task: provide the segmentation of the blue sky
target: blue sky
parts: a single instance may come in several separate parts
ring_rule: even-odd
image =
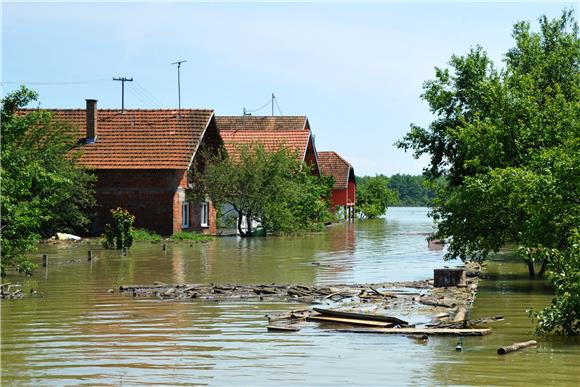
[[[244,107],[254,109],[263,105],[274,92],[284,115],[308,115],[315,136],[318,150],[336,150],[353,164],[358,175],[381,173],[420,173],[428,160],[417,160],[392,145],[405,134],[411,123],[426,125],[432,118],[425,102],[420,99],[423,81],[433,78],[433,66],[444,66],[452,54],[464,54],[477,43],[483,46],[498,65],[507,49],[512,46],[511,29],[517,20],[529,20],[536,27],[539,15],[558,16],[564,8],[578,7],[577,3],[487,3],[453,2],[428,3],[370,2],[365,3],[321,2],[307,4],[225,2],[121,3],[109,2],[21,3],[3,1],[2,9],[2,86],[4,95],[24,83],[39,92],[41,108],[84,108],[84,98],[97,98],[99,107],[120,108],[120,83],[111,81],[113,76],[133,77],[135,82],[126,84],[125,106],[129,108],[177,108],[176,68],[169,63],[182,59],[189,61],[182,65],[182,107],[214,108],[217,115],[239,115]],[[271,114],[268,107],[257,114]]]

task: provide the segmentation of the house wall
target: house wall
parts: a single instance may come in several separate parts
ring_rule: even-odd
[[[317,177],[320,173],[317,163],[315,149],[312,140],[310,140],[307,146],[307,149],[305,153],[305,158],[304,160],[306,164],[312,167],[312,174]]]
[[[355,204],[356,200],[356,185],[354,181],[349,181],[348,184],[348,203],[351,204]]]
[[[343,206],[347,204],[347,189],[333,189],[331,197],[332,207],[341,206]]]
[[[128,170],[106,169],[96,171],[97,181],[95,187],[95,196],[97,204],[95,220],[91,228],[91,234],[97,235],[103,232],[105,224],[112,221],[110,210],[119,207],[125,208],[136,217],[135,227],[147,229],[165,235],[169,235],[175,231],[174,223],[181,221],[180,206],[176,215],[175,203],[177,195],[177,189],[185,171],[181,170]]]

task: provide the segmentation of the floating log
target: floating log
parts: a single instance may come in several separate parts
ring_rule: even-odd
[[[370,320],[354,319],[327,316],[317,315],[313,315],[306,318],[307,320],[312,321],[319,321],[326,322],[339,323],[353,325],[361,325],[377,327],[391,327],[395,325],[394,323],[383,322]]]
[[[296,332],[300,330],[300,328],[284,326],[278,326],[268,325],[267,328],[268,331],[279,332]]]
[[[486,317],[478,319],[472,320],[468,320],[461,322],[444,322],[436,324],[427,324],[428,327],[445,328],[467,328],[479,325],[485,323],[489,323],[498,321],[502,321],[504,318],[501,314],[496,316]]]
[[[340,317],[345,318],[357,319],[377,321],[393,323],[403,325],[408,325],[408,322],[395,317],[369,314],[349,312],[327,309],[317,308],[313,308],[315,311],[324,315]]]
[[[500,347],[497,351],[498,354],[503,355],[508,353],[517,351],[521,349],[536,345],[537,341],[533,340],[529,340],[531,341],[515,343],[509,346]]]
[[[349,329],[337,330],[341,332],[358,333],[369,333],[392,334],[397,334],[412,335],[416,334],[449,336],[483,336],[491,333],[491,328],[473,329],[461,329],[439,328],[367,328],[365,329]]]
[[[455,303],[448,303],[448,302],[431,299],[431,298],[424,297],[419,300],[419,303],[426,305],[432,306],[436,306],[448,308],[452,308],[456,306]]]

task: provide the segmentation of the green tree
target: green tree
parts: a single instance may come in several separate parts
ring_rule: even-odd
[[[402,174],[394,174],[389,179],[389,188],[398,193],[399,201],[396,205],[401,206],[409,206],[426,207],[432,205],[432,201],[435,196],[435,189],[432,183],[427,180],[422,176],[417,176]],[[435,183],[439,183],[438,179]]]
[[[242,217],[254,220],[267,231],[275,233],[317,229],[330,217],[328,201],[333,182],[329,178],[312,176],[308,167],[298,161],[298,155],[284,147],[276,151],[268,151],[260,144],[239,147],[230,158],[224,153],[205,155],[204,169],[196,173],[196,196],[208,196],[216,206],[230,205],[237,215],[237,228],[241,236],[252,236],[251,222],[248,222],[248,230],[243,230],[242,225]]]
[[[33,250],[40,238],[54,235],[55,231],[75,232],[83,229],[89,220],[85,212],[94,204],[92,192],[93,175],[84,170],[75,164],[77,141],[75,129],[54,119],[49,112],[40,110],[18,111],[39,96],[34,92],[24,87],[6,96],[2,101],[1,121],[2,125],[1,160],[1,229],[2,251],[1,266],[3,276],[9,267],[30,274],[35,266],[26,258],[26,254]]]
[[[570,248],[570,235],[580,224],[580,70],[580,43],[577,23],[571,10],[553,21],[541,16],[539,32],[533,32],[526,21],[515,24],[513,32],[515,46],[505,54],[505,69],[498,71],[481,47],[474,48],[465,57],[453,56],[449,64],[451,69],[436,69],[435,79],[425,83],[423,96],[437,118],[425,129],[412,124],[411,130],[397,145],[404,149],[412,149],[417,157],[425,153],[432,158],[425,174],[432,180],[441,177],[448,183],[438,191],[434,204],[433,216],[438,222],[438,238],[451,237],[446,258],[483,259],[508,243],[514,243],[522,247],[520,254],[528,264],[531,276],[535,274],[534,263],[542,264],[541,274],[547,267],[553,272],[567,269],[558,260],[551,262],[555,254],[525,254],[526,249],[555,249],[565,256]]]
[[[369,219],[376,218],[386,213],[388,206],[398,203],[398,198],[397,193],[389,188],[389,179],[383,175],[378,175],[373,177],[369,176],[357,177],[356,194],[357,202],[356,210],[360,217]]]

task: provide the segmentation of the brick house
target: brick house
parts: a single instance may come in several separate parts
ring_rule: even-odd
[[[226,151],[230,154],[235,152],[237,146],[249,145],[255,143],[260,143],[268,150],[276,150],[283,146],[293,151],[296,151],[302,161],[311,166],[313,175],[320,175],[320,169],[313,135],[308,120],[306,116],[217,116],[216,121],[219,132],[223,140]]]
[[[91,234],[102,233],[105,224],[110,221],[110,209],[118,207],[127,208],[136,218],[135,227],[144,228],[166,236],[182,230],[216,234],[216,213],[210,201],[193,202],[186,197],[191,187],[191,174],[194,167],[203,168],[203,162],[200,155],[204,149],[213,149],[222,145],[217,129],[214,111],[205,109],[159,110],[127,109],[123,112],[116,109],[97,109],[97,101],[88,99],[86,103],[86,109],[62,109],[52,110],[54,117],[77,127],[79,131],[80,164],[94,171],[96,175],[95,196],[97,204],[95,220],[91,226]]]
[[[344,209],[346,219],[354,218],[354,212],[356,201],[356,186],[354,169],[350,163],[349,163],[335,152],[331,151],[317,152],[320,168],[323,175],[333,176],[335,181],[331,197],[332,207],[336,210],[339,206]]]

